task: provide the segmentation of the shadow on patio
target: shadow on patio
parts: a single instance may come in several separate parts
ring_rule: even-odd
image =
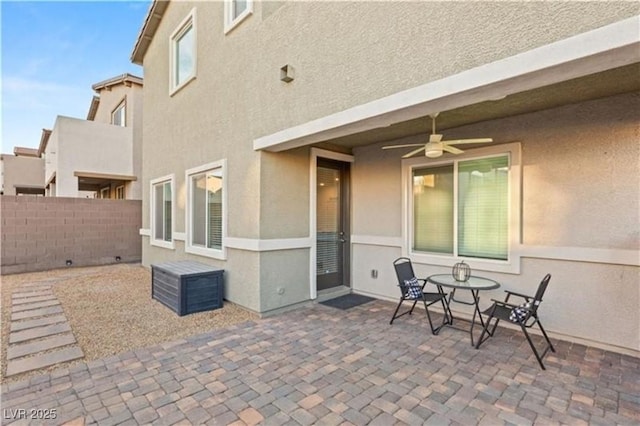
[[[522,334],[503,328],[478,351],[470,346],[468,333],[446,327],[437,337],[430,334],[422,311],[388,325],[394,306],[391,302],[375,301],[345,311],[318,305],[277,316],[245,323],[184,339],[82,364],[2,387],[3,423],[11,423],[7,415],[21,408],[56,409],[55,424],[76,419],[78,424],[155,423],[229,424],[238,421],[244,424],[376,424],[637,424],[640,420],[640,359],[553,339],[557,351],[545,357],[546,371],[540,369]]]

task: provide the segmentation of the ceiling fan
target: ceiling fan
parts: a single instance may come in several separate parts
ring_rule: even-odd
[[[432,122],[432,133],[429,137],[429,141],[425,143],[404,144],[385,146],[381,149],[389,149],[404,148],[418,146],[420,147],[402,156],[402,158],[408,158],[424,150],[426,157],[433,158],[440,157],[444,151],[454,154],[462,154],[464,151],[450,145],[494,142],[491,138],[460,139],[456,140],[442,140],[443,134],[436,134],[436,126],[435,121],[438,113],[430,115]]]

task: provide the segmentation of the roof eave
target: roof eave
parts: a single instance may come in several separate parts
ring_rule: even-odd
[[[153,38],[170,0],[153,0],[138,36],[133,50],[131,54],[131,62],[138,65],[143,65],[143,60],[147,50]]]
[[[134,84],[143,85],[143,78],[127,73],[125,73],[100,82],[96,83],[92,85],[92,89],[97,92],[115,85],[122,84],[129,85]]]

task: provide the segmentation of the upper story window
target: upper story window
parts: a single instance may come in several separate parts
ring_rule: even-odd
[[[226,161],[222,160],[186,171],[188,197],[186,221],[187,237],[186,252],[221,259],[225,259],[224,243],[226,224],[226,186],[225,169]]]
[[[113,125],[122,126],[122,127],[126,126],[126,103],[124,99],[114,110],[111,115],[111,122]]]
[[[174,192],[173,188],[174,184],[174,180],[173,175],[169,175],[151,181],[151,191],[150,204],[151,210],[150,214],[151,236],[150,243],[153,245],[168,248],[174,248],[173,242]]]
[[[253,8],[253,0],[225,0],[224,6],[225,8],[225,33],[229,32],[250,15],[252,14]]]
[[[194,8],[190,13],[180,24],[171,36],[171,64],[170,69],[171,95],[195,78],[196,74],[197,57],[196,52],[196,11]]]
[[[118,199],[125,199],[125,190],[124,185],[120,185],[115,188],[115,198]]]
[[[484,148],[442,161],[426,161],[422,158],[408,160],[409,195],[407,244],[411,255],[420,263],[450,265],[453,259],[464,259],[474,268],[506,272],[519,272],[519,262],[514,249],[519,243],[520,227],[520,199],[519,144]]]

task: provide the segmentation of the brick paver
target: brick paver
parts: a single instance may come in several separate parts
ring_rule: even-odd
[[[541,370],[521,334],[503,328],[478,351],[470,346],[467,332],[446,328],[437,336],[431,335],[423,316],[404,317],[391,326],[387,323],[395,305],[378,300],[346,311],[320,305],[215,331],[78,365],[2,387],[2,406],[7,418],[20,409],[56,409],[56,420],[30,422],[34,424],[179,424],[344,424],[482,424],[639,424],[640,412],[640,359],[554,339],[557,353],[545,357],[546,371]],[[3,418],[3,425],[14,420]]]

